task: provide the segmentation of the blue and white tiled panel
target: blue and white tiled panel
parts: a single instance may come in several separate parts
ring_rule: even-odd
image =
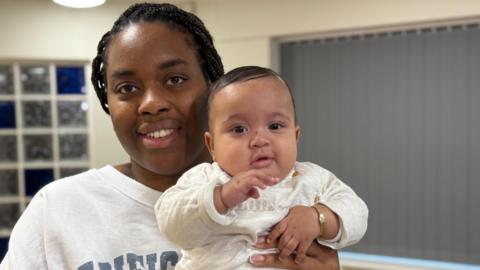
[[[27,197],[31,197],[34,195],[44,186],[54,180],[54,168],[30,168],[22,170],[25,180],[24,189],[20,194],[18,177],[19,177],[17,169],[0,169],[0,197],[14,197],[24,193]],[[87,170],[89,168],[83,167],[62,167],[60,170],[60,178],[70,176]],[[7,223],[0,222],[0,229],[3,229],[2,225]],[[4,212],[0,210],[0,220]]]
[[[85,95],[85,75],[83,66],[56,66],[52,70],[50,65],[19,65],[18,69],[14,69],[12,65],[0,64],[0,259],[2,258],[7,246],[8,238],[6,233],[12,228],[25,206],[36,192],[56,178],[62,178],[88,170],[87,166],[77,165],[60,165],[65,162],[85,162],[89,160],[88,145],[89,136],[83,131],[77,131],[78,128],[83,129],[87,128],[87,114],[88,106]],[[56,78],[55,84],[56,88],[52,87],[51,78]],[[16,77],[18,81],[18,89],[16,85]],[[18,71],[18,77],[13,75]],[[21,168],[15,164],[22,164]],[[53,132],[57,130],[61,133]]]
[[[50,71],[48,65],[36,65],[32,66],[20,66],[20,74],[21,94],[48,94],[51,92]],[[56,76],[57,94],[85,94],[85,79],[84,68],[80,66],[57,66],[55,70],[56,72]],[[0,94],[5,93],[13,94],[13,79],[11,66],[0,66]]]

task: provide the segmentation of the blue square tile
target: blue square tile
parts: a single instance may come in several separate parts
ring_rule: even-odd
[[[10,239],[6,238],[0,238],[0,261],[2,261],[7,251],[8,247],[8,240]]]
[[[84,67],[57,67],[56,71],[57,77],[57,88],[58,94],[85,94],[85,82]]]
[[[0,128],[16,128],[15,115],[15,105],[13,101],[0,101]]]
[[[25,172],[25,188],[26,188],[25,192],[27,196],[32,196],[37,192],[44,186],[49,183],[53,181],[54,177],[53,169],[26,169]]]

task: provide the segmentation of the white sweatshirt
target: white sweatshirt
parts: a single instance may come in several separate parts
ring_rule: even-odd
[[[152,207],[162,193],[146,186],[124,175],[110,165],[98,170],[94,170],[56,181],[46,186],[36,194],[13,229],[10,239],[8,251],[0,266],[0,270],[15,269],[41,270],[46,269],[110,270],[125,269],[173,269],[179,257],[178,249],[159,232]]]
[[[339,216],[341,226],[340,230],[341,234],[340,238],[337,242],[319,241],[319,243],[336,249],[354,244],[362,238],[367,229],[368,209],[364,202],[356,195],[354,191],[328,171],[315,164],[297,162],[288,176],[279,183],[264,190],[260,190],[260,199],[249,199],[230,210],[227,214],[223,215],[217,212],[213,200],[213,191],[216,186],[226,183],[230,178],[217,164],[203,163],[187,171],[179,180],[176,185],[164,192],[155,206],[155,212],[160,229],[168,239],[182,248],[182,257],[175,270],[192,269],[256,269],[247,262],[250,255],[263,252],[254,248],[258,234],[266,231],[286,216],[290,208],[296,205],[313,205],[316,198]],[[293,176],[294,171],[298,173]]]

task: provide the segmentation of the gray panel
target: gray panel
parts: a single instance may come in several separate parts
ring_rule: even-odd
[[[480,75],[480,49],[480,29],[474,29],[475,33],[471,35],[469,41],[471,44],[469,51],[468,49],[470,59],[469,64],[470,75],[468,80],[469,84],[467,89],[468,101],[467,119],[468,125],[467,140],[468,144],[467,151],[467,182],[468,190],[465,195],[468,199],[468,203],[466,207],[460,208],[461,211],[465,211],[468,218],[467,224],[468,242],[467,248],[468,252],[468,258],[480,258],[480,234],[471,232],[477,232],[480,227],[480,194],[479,196],[480,184],[479,178],[480,172],[480,145],[479,141],[480,135],[480,123],[479,119],[480,113]]]
[[[480,263],[480,234],[476,233],[480,225],[480,184],[478,180],[480,159],[480,77],[480,30],[476,29],[440,30],[377,35],[357,38],[337,39],[285,44],[281,46],[281,69],[294,94],[302,134],[299,145],[299,159],[315,162],[332,171],[354,189],[368,204],[370,211],[369,229],[362,242],[348,249],[355,251],[472,263]]]

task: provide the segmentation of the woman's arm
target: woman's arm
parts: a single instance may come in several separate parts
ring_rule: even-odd
[[[341,270],[337,251],[330,248],[313,243],[307,251],[307,257],[300,263],[295,262],[294,256],[292,255],[284,259],[279,259],[278,254],[258,254],[254,255],[250,258],[250,262],[257,267],[274,267],[283,269],[300,270],[310,270],[314,269],[331,270]],[[275,247],[275,243],[258,243],[257,247],[265,249]]]

